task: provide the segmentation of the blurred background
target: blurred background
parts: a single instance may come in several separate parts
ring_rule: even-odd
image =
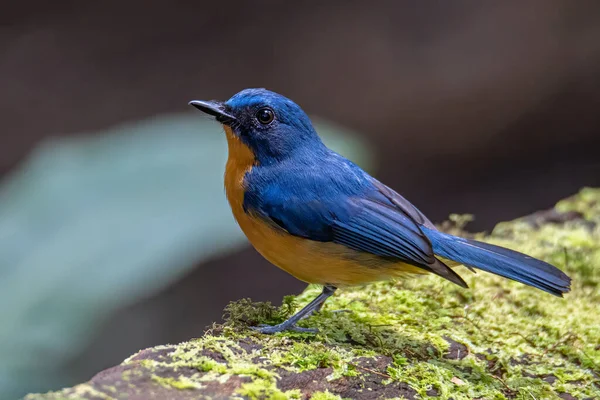
[[[328,143],[407,197],[437,223],[453,212],[475,214],[472,230],[490,230],[495,223],[546,208],[584,186],[600,186],[600,2],[559,0],[485,2],[469,1],[300,1],[283,3],[274,1],[155,1],[37,1],[4,3],[0,22],[0,399],[16,398],[29,391],[45,391],[80,382],[142,348],[200,336],[206,326],[220,319],[225,304],[244,297],[279,304],[283,295],[301,292],[305,285],[268,264],[247,245],[229,213],[221,185],[227,146],[218,126],[187,106],[190,99],[226,99],[245,87],[265,87],[291,97],[313,117]]]

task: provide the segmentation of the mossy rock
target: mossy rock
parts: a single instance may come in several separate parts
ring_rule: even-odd
[[[309,287],[300,297],[287,297],[279,308],[243,300],[227,306],[225,325],[215,325],[200,338],[176,345],[166,345],[140,351],[117,366],[100,373],[86,383],[54,393],[27,395],[28,400],[55,399],[191,399],[212,398],[284,399],[289,398],[335,399],[422,398],[449,399],[600,399],[600,189],[584,189],[579,194],[561,202],[553,209],[514,221],[499,224],[490,235],[475,235],[480,239],[522,251],[557,265],[573,278],[572,292],[561,299],[532,288],[482,272],[474,274],[459,266],[460,272],[471,288],[465,290],[433,276],[397,282],[387,282],[338,291],[321,313],[302,322],[304,326],[319,327],[320,334],[282,333],[271,337],[248,330],[248,325],[278,322],[319,293],[321,288]],[[446,222],[444,229],[458,232],[462,226]],[[462,222],[466,219],[453,217],[454,221]]]

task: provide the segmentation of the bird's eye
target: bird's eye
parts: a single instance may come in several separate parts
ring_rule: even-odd
[[[256,116],[257,119],[261,124],[266,125],[270,124],[274,119],[275,117],[273,110],[269,108],[262,108],[257,111]]]

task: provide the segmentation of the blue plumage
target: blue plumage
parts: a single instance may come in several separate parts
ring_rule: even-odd
[[[332,239],[331,225],[335,219],[346,219],[354,206],[347,199],[361,196],[370,190],[370,183],[367,176],[356,166],[327,149],[327,152],[316,157],[309,152],[301,155],[302,159],[285,160],[279,163],[259,166],[254,168],[246,176],[247,188],[244,204],[245,209],[263,216],[274,221],[280,221],[279,225],[291,233],[308,239],[324,241]]]
[[[371,257],[369,264],[358,268],[366,273],[366,269],[408,264],[436,274],[464,287],[466,283],[455,272],[435,256],[440,256],[457,262],[527,284],[558,296],[569,291],[570,278],[553,266],[520,253],[499,247],[442,233],[415,207],[400,195],[375,179],[350,161],[329,149],[321,142],[308,117],[294,102],[278,94],[262,89],[247,89],[237,94],[225,103],[195,101],[193,105],[215,117],[230,129],[230,152],[234,148],[237,154],[245,154],[236,143],[240,140],[251,153],[251,159],[243,173],[243,214],[260,220],[286,235],[311,242],[332,243]],[[233,169],[239,170],[240,166],[230,153],[230,160]],[[323,295],[331,296],[333,286],[328,286]],[[270,246],[268,251],[272,258],[279,259]],[[254,234],[252,227],[247,232]],[[285,264],[292,269],[289,261]]]
[[[569,291],[570,278],[556,267],[542,261],[512,250],[486,243],[454,236],[429,228],[421,228],[431,241],[434,252],[438,255],[489,272],[529,285],[558,296]]]
[[[244,201],[245,210],[260,217],[293,235],[316,241],[329,241],[385,258],[392,258],[420,267],[466,287],[466,283],[452,270],[435,257],[436,255],[521,282],[556,295],[569,291],[570,279],[555,267],[520,253],[487,244],[452,236],[438,231],[426,217],[408,201],[394,191],[373,178],[355,164],[329,149],[321,142],[308,117],[296,104],[280,95],[261,89],[249,89],[239,93],[225,103],[227,110],[241,116],[233,126],[237,126],[241,139],[255,152],[257,164],[245,177],[247,189]],[[277,113],[277,119],[266,128],[250,121],[255,107],[272,107]]]
[[[421,268],[441,276],[465,288],[467,284],[452,270],[435,257],[429,241],[419,227],[424,223],[434,227],[418,210],[396,193],[371,177],[356,165],[333,151],[326,149],[316,157],[314,153],[300,148],[293,159],[255,167],[246,176],[247,189],[244,203],[245,211],[261,217],[291,234],[311,240],[338,243],[358,251],[368,252],[383,258],[392,258]],[[403,204],[409,212],[404,211],[398,204]],[[418,222],[411,214],[417,217]]]

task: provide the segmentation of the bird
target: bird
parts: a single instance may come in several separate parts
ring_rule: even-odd
[[[351,161],[327,147],[320,138],[307,114],[296,103],[282,95],[263,88],[250,88],[240,91],[225,102],[194,100],[188,104],[216,119],[224,128],[228,149],[224,178],[225,193],[235,219],[250,243],[266,260],[302,281],[323,286],[322,292],[305,307],[280,324],[254,327],[259,332],[269,335],[286,330],[316,333],[317,329],[298,327],[297,322],[320,310],[325,302],[337,289],[379,281],[399,279],[412,275],[431,273],[464,288],[469,286],[452,268],[457,265],[484,271],[517,281],[560,297],[570,291],[571,279],[559,269],[545,262],[506,248],[442,232],[418,209],[401,195],[373,177]]]

